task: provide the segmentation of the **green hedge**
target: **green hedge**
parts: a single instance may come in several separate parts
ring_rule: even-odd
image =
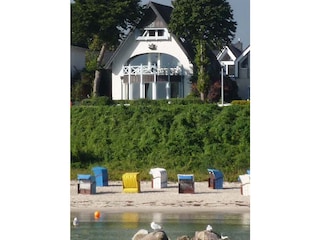
[[[76,173],[91,173],[92,166],[103,166],[107,168],[110,180],[121,180],[121,175],[125,172],[140,171],[142,180],[150,179],[149,170],[154,167],[162,167],[167,170],[169,180],[176,181],[178,173],[193,173],[197,181],[207,180],[207,168],[214,168],[223,172],[226,181],[237,181],[239,174],[244,174],[250,167],[250,105],[233,105],[221,108],[213,104],[205,104],[192,100],[165,100],[161,101],[141,100],[137,101],[115,102],[103,101],[111,105],[73,106],[71,111],[71,179],[76,179]]]

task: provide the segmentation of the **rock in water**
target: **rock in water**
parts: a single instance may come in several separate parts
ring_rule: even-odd
[[[198,231],[200,232],[196,231],[195,234],[195,239],[200,240],[220,240],[220,237],[216,234],[215,233],[210,231],[205,230],[203,231]]]
[[[169,240],[169,239],[164,231],[155,231],[153,232],[152,232],[144,236],[141,240]]]
[[[184,235],[176,238],[178,239],[176,240],[192,240],[188,237],[190,236]]]
[[[144,229],[140,229],[132,238],[132,240],[140,240],[144,238],[142,237],[145,237],[148,233],[148,231]]]

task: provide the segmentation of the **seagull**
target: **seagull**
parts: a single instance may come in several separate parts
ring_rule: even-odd
[[[153,230],[161,230],[162,228],[160,225],[155,223],[156,222],[151,222],[151,224],[150,225]]]
[[[213,229],[211,225],[207,225],[206,231],[207,230],[208,231],[212,231]]]
[[[76,216],[73,220],[73,225],[76,226],[79,224],[77,217]]]

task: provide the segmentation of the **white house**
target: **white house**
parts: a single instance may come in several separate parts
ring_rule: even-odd
[[[240,48],[235,47],[237,46],[230,44],[232,45],[226,46],[217,54],[217,59],[220,63],[223,67],[224,65],[225,74],[231,77],[234,77],[235,73],[235,62],[237,58],[241,55],[242,49]]]
[[[122,42],[113,55],[106,64],[104,68],[112,68],[112,97],[114,100],[135,99],[164,99],[184,97],[190,93],[191,89],[191,85],[189,80],[193,73],[193,67],[188,49],[184,47],[185,43],[168,31],[168,25],[172,11],[172,7],[150,2],[144,16],[136,28],[131,31],[126,39]]]
[[[238,95],[243,99],[250,99],[250,46],[248,46],[235,61],[235,80],[237,81],[238,89]]]
[[[71,69],[71,76],[73,77],[76,72],[81,71],[84,67],[85,69],[86,52],[88,49],[76,46],[71,45],[70,52],[71,50],[71,61],[70,65]]]
[[[242,45],[239,40],[237,44],[226,46],[217,54],[217,59],[224,68],[225,74],[236,81],[238,86],[238,94],[241,99],[250,99],[250,45],[244,50],[242,50]]]

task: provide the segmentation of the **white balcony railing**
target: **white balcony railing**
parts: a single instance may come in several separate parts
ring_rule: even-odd
[[[140,65],[130,65],[126,66],[123,66],[122,71],[122,75],[167,75],[180,75],[182,74],[182,70],[181,67],[178,66],[174,68],[157,68],[156,66]]]

